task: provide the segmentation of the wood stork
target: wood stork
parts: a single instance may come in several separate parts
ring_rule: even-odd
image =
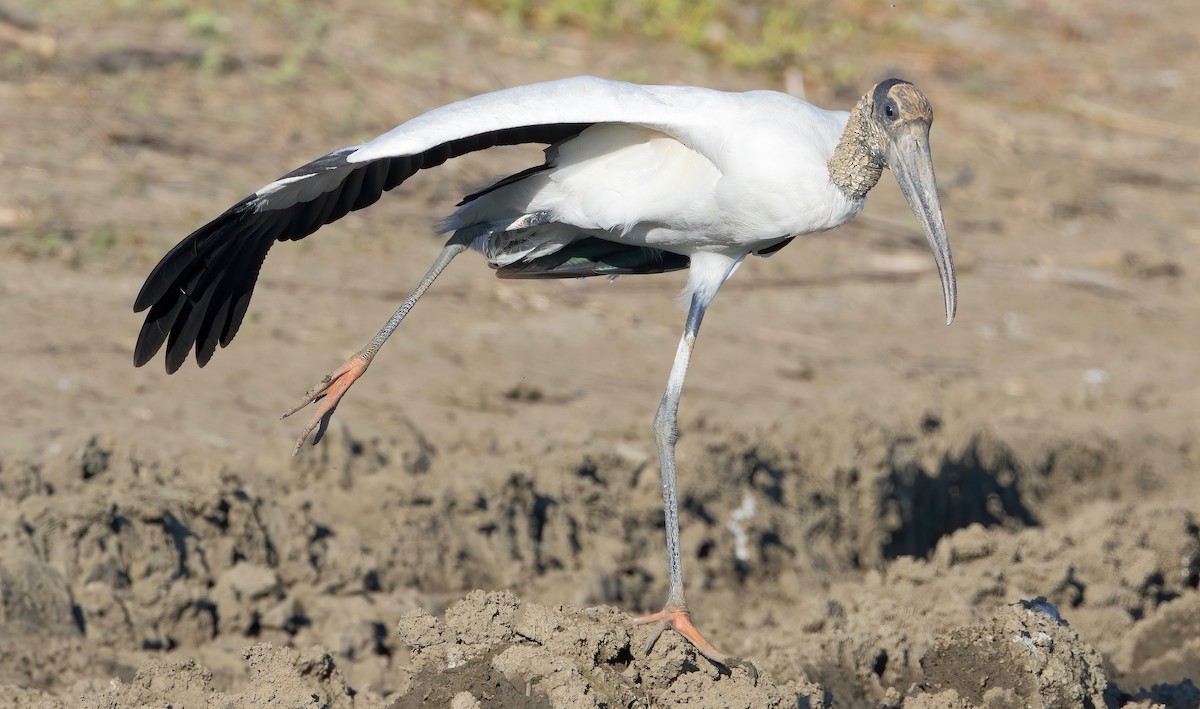
[[[364,348],[314,386],[285,416],[317,404],[293,451],[316,429],[316,444],[346,391],[364,373],[382,345],[452,259],[469,248],[477,249],[501,278],[553,278],[652,273],[688,269],[686,324],[653,425],[660,460],[668,552],[669,592],[663,611],[635,620],[677,630],[716,663],[729,660],[694,628],[684,597],[679,540],[675,452],[678,404],[701,320],[719,288],[748,255],[770,256],[798,236],[838,227],[858,214],[885,166],[890,168],[927,235],[941,279],[948,325],[956,309],[955,273],[940,206],[929,142],[932,106],[911,83],[889,78],[868,91],[850,112],[823,110],[793,96],[769,91],[730,93],[694,87],[636,85],[590,77],[579,77],[500,90],[436,108],[364,144],[334,151],[270,183],[183,239],[153,268],[135,301],[134,312],[149,309],[135,348],[134,364],[144,365],[166,344],[166,372],[176,371],[193,348],[200,367],[232,340],[242,321],[263,260],[274,242],[299,240],[352,211],[369,206],[417,172],[469,152],[518,143],[546,143],[545,161],[466,196],[440,228],[451,235],[425,276],[375,337]]]

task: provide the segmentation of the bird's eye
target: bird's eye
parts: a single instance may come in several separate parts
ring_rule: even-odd
[[[889,103],[885,105],[884,110],[885,116],[890,119],[895,119],[898,113],[897,109],[895,105],[889,102]]]

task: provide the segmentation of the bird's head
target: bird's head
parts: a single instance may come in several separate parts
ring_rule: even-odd
[[[929,134],[933,116],[932,107],[922,92],[911,83],[895,78],[880,82],[864,99],[860,107],[867,149],[872,159],[892,170],[907,201],[923,227],[936,262],[944,295],[947,324],[953,321],[957,303],[956,280],[953,260],[942,214],[929,141]]]

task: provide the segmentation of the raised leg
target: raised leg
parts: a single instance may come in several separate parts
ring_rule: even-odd
[[[698,292],[692,297],[684,333],[679,344],[668,382],[654,421],[654,427],[659,457],[663,492],[668,562],[668,596],[662,612],[634,619],[637,624],[661,623],[660,631],[649,641],[647,653],[666,629],[675,630],[693,644],[700,653],[719,664],[727,664],[729,657],[717,649],[693,626],[684,596],[678,513],[678,500],[676,476],[675,447],[678,436],[677,416],[680,398],[691,355],[703,316],[715,292],[715,287],[710,293]]]
[[[349,388],[366,370],[378,351],[425,292],[454,258],[468,248],[469,238],[456,234],[446,244],[433,264],[411,294],[394,313],[385,325],[366,346],[346,361],[341,367],[329,374],[317,385],[310,389],[298,403],[283,414],[284,419],[310,404],[318,404],[312,416],[297,440],[293,455],[297,455],[309,434],[316,430],[313,440],[314,445],[321,439],[338,404]]]

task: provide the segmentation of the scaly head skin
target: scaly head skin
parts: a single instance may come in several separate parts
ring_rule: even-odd
[[[884,166],[892,170],[909,205],[922,224],[938,267],[944,296],[947,324],[953,321],[957,303],[956,281],[953,260],[943,220],[929,144],[929,132],[933,117],[932,107],[923,94],[913,85],[900,79],[889,79],[880,83],[864,96],[852,111],[845,132],[828,164],[831,178],[850,198],[861,199],[876,184]]]

